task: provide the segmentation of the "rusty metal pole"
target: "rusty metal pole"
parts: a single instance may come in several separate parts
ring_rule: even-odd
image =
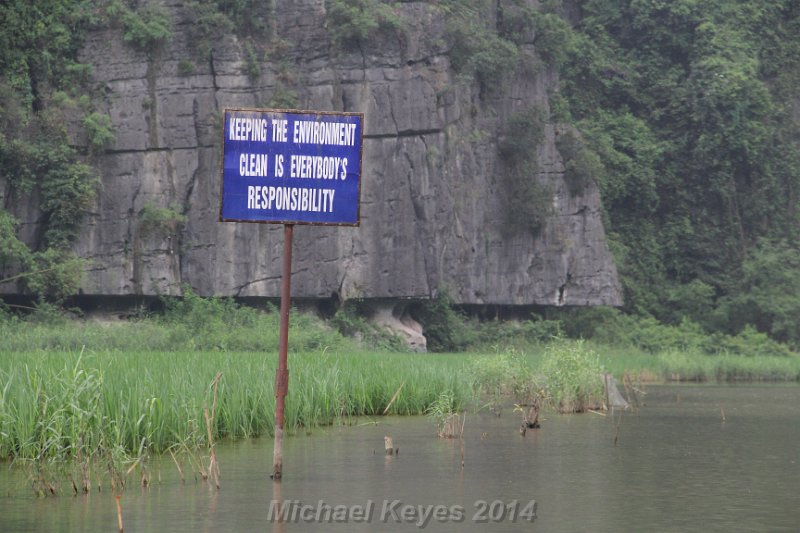
[[[284,246],[280,314],[279,358],[275,381],[276,407],[272,479],[278,481],[282,480],[282,468],[283,464],[282,445],[284,422],[285,398],[288,391],[288,367],[287,363],[288,351],[288,335],[291,292],[291,276],[293,224],[284,224]]]

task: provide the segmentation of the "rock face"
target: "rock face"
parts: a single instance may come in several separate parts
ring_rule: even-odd
[[[427,352],[427,340],[423,332],[423,326],[410,315],[402,302],[394,305],[379,301],[373,304],[369,319],[375,324],[386,329],[390,332],[395,335],[410,349],[415,352]]]
[[[445,289],[459,303],[514,305],[620,305],[622,291],[604,236],[599,192],[595,184],[572,196],[563,178],[563,161],[555,146],[556,126],[545,125],[544,141],[534,149],[539,161],[536,178],[552,192],[552,214],[539,234],[514,226],[497,146],[510,116],[531,105],[548,110],[548,93],[557,87],[557,73],[545,67],[512,76],[491,86],[457,74],[451,65],[446,36],[446,19],[432,2],[398,2],[396,6],[407,23],[402,35],[388,31],[359,46],[339,46],[331,40],[324,0],[274,0],[274,23],[261,44],[273,59],[248,64],[248,44],[231,35],[216,42],[212,60],[198,59],[190,38],[190,15],[183,1],[160,1],[172,14],[174,36],[156,53],[146,54],[123,42],[120,29],[96,30],[89,35],[80,60],[93,65],[94,81],[106,97],[95,105],[112,116],[117,138],[97,163],[103,180],[94,211],[86,220],[76,251],[93,262],[81,290],[89,295],[179,294],[184,282],[201,295],[279,296],[283,234],[280,225],[218,223],[220,199],[221,110],[226,107],[266,107],[283,92],[294,91],[299,109],[357,111],[365,113],[360,228],[299,226],[295,228],[292,291],[296,298],[428,298]],[[153,230],[143,223],[146,207],[168,208],[181,215]],[[33,212],[16,214],[31,223],[36,219]],[[522,52],[535,54],[534,44],[527,44]]]

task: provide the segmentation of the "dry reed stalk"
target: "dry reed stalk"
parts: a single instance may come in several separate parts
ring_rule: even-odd
[[[170,447],[168,450],[179,473],[182,483],[183,484],[185,484],[185,478],[183,470],[180,466],[174,453]]]
[[[628,371],[625,371],[623,375],[623,384],[625,389],[628,402],[638,408],[641,404],[640,396],[644,396],[646,394],[641,387],[641,379],[638,387],[634,385],[632,378]]]
[[[217,399],[217,395],[219,382],[222,376],[222,372],[218,372],[210,384],[213,388],[213,395],[212,406],[210,414],[208,408],[204,408],[204,413],[210,450],[210,456],[208,474],[214,482],[217,489],[221,488],[219,480],[220,476],[218,463],[216,459],[215,448],[212,429]]]
[[[149,485],[149,473],[144,462],[144,456],[139,456],[136,460],[126,472],[125,475],[126,476],[130,475],[133,470],[138,466],[140,467],[141,483],[142,486],[145,487]]]
[[[399,395],[404,386],[406,382],[404,381],[399,387],[394,394],[387,405],[382,414],[386,415],[388,411]]]
[[[614,440],[614,446],[617,446],[620,429],[623,420],[624,412],[625,411],[620,411],[620,415],[616,426],[616,430]]]
[[[141,456],[134,461],[134,462],[125,473],[126,476],[130,475],[130,474],[136,467],[140,462],[141,460]]]
[[[460,433],[460,442],[461,462],[461,466],[463,470],[465,463],[465,449],[464,436],[464,432],[466,417],[466,409],[463,413],[462,423]]]
[[[76,456],[76,460],[80,467],[81,477],[81,487],[84,493],[88,493],[91,486],[89,466],[90,458],[84,458],[82,450],[83,450],[83,438],[80,436]],[[77,495],[77,491],[75,482],[73,480],[73,487]]]
[[[724,410],[722,406],[720,406],[721,421],[724,422],[726,421],[726,418]]]
[[[82,477],[82,489],[85,494],[89,494],[91,487],[91,475],[90,462],[87,458],[81,465]]]

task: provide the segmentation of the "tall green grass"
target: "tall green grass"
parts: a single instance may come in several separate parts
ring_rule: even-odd
[[[568,342],[562,341],[552,343],[547,349],[541,370],[545,380],[550,400],[561,412],[581,412],[589,408],[596,408],[602,405],[604,387],[601,380],[604,369],[601,363],[599,354],[590,347],[583,341]]]
[[[204,446],[207,441],[203,407],[212,405],[211,383],[217,372],[222,372],[213,431],[215,437],[252,437],[270,433],[274,427],[274,379],[277,356],[273,353],[195,352],[140,352],[114,353],[0,352],[0,456],[32,459],[75,457],[78,453],[119,448],[135,453],[142,450],[161,452],[175,445]],[[348,420],[353,417],[381,415],[398,388],[404,387],[388,412],[400,414],[422,414],[444,389],[452,391],[462,403],[472,399],[472,386],[463,369],[469,358],[458,356],[423,356],[412,354],[380,354],[321,351],[289,354],[290,386],[286,409],[286,427],[291,431]]]
[[[800,381],[800,356],[793,354],[785,356],[751,356],[732,354],[711,355],[693,350],[666,350],[655,353],[651,353],[629,347],[619,347],[592,343],[596,351],[601,354],[601,361],[606,370],[617,376],[621,376],[626,371],[654,381],[689,381],[700,382],[765,381],[769,382],[786,381]]]
[[[212,379],[221,372],[212,438],[240,438],[270,434],[274,427],[274,381],[279,324],[278,313],[241,307],[229,300],[200,298],[187,291],[186,298],[168,301],[164,315],[109,324],[88,320],[67,320],[58,316],[32,317],[26,320],[7,315],[0,319],[0,457],[56,462],[73,458],[102,456],[112,462],[167,450],[196,450],[208,445],[203,408],[212,404]],[[548,322],[532,323],[530,328],[492,324],[504,342],[478,352],[459,354],[416,354],[366,350],[313,315],[292,312],[289,349],[290,388],[286,411],[286,427],[290,432],[382,413],[402,385],[402,390],[388,412],[399,414],[423,414],[446,391],[461,406],[481,396],[495,404],[512,397],[525,404],[532,395],[551,398],[556,408],[579,407],[597,396],[601,368],[619,375],[628,370],[662,380],[800,380],[800,358],[795,354],[750,357],[729,352],[713,355],[698,347],[651,352],[635,345],[560,340],[545,342],[552,331]],[[521,338],[525,348],[514,349],[514,342]]]

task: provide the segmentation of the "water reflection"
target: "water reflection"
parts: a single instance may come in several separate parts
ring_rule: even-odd
[[[426,419],[384,418],[376,425],[328,429],[284,441],[284,479],[279,484],[270,480],[272,439],[219,444],[217,451],[224,479],[220,491],[189,478],[184,486],[171,460],[153,461],[154,479],[162,479],[146,490],[128,489],[123,496],[125,531],[240,531],[307,532],[412,531],[424,524],[426,531],[749,531],[795,531],[800,520],[800,428],[796,407],[800,394],[798,386],[676,387],[650,387],[646,404],[639,412],[627,411],[617,434],[616,418],[591,415],[565,416],[547,415],[540,430],[529,430],[524,438],[518,434],[519,420],[507,410],[500,419],[491,415],[470,416],[465,433],[466,466],[462,469],[459,440],[436,439],[434,426]],[[113,531],[117,523],[113,497],[107,493],[36,499],[19,471],[3,468],[0,474],[0,531]],[[323,524],[300,519],[277,521],[269,505],[289,501],[302,505],[346,508],[349,521],[341,523],[331,510]],[[383,436],[390,433],[401,454],[389,456],[383,453]],[[511,517],[511,510],[521,511],[531,500],[536,502],[536,517]],[[371,510],[369,520],[358,520],[358,507]],[[719,406],[723,406],[727,420],[722,423]]]
[[[272,500],[269,507],[267,519],[273,521],[273,533],[284,533],[285,531],[284,527],[283,512],[284,512],[283,505],[284,500],[282,490],[282,482],[278,481],[272,481]],[[275,514],[274,516],[272,512],[274,508]]]

